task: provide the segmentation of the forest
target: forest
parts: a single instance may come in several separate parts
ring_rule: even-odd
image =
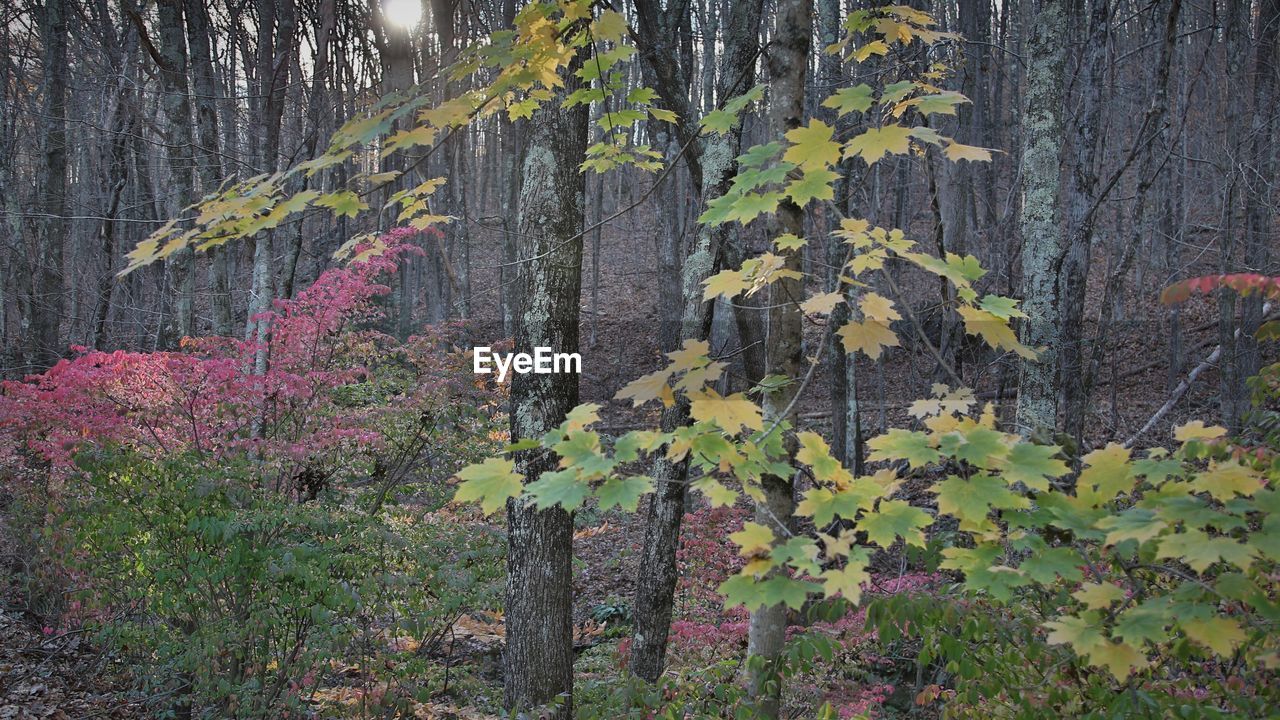
[[[436,719],[1267,718],[1280,700],[1280,0],[690,0],[5,0],[0,3],[0,720],[429,718]]]

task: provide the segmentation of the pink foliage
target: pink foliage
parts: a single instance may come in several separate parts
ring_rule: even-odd
[[[15,472],[33,458],[61,474],[71,468],[74,454],[83,448],[115,445],[148,455],[186,451],[217,459],[230,453],[245,454],[259,461],[278,486],[308,466],[333,475],[382,447],[381,417],[438,398],[444,390],[478,393],[481,388],[456,380],[471,376],[456,371],[463,360],[443,352],[448,334],[457,328],[440,328],[402,344],[374,328],[384,315],[377,302],[392,289],[382,281],[393,274],[404,254],[421,250],[403,241],[416,231],[406,228],[389,231],[382,239],[388,248],[380,254],[327,271],[293,299],[278,300],[266,314],[267,338],[185,338],[180,352],[101,352],[78,348],[81,354],[61,361],[43,374],[0,384],[0,468]],[[372,365],[391,364],[415,375],[416,396],[397,404],[342,402],[339,391],[369,378]],[[255,358],[264,349],[269,369],[255,374]]]

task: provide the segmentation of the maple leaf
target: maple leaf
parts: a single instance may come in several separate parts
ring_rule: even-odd
[[[840,157],[840,144],[833,140],[833,128],[821,120],[815,118],[806,126],[794,128],[785,134],[786,139],[791,142],[783,157],[784,161],[794,163],[800,170],[822,169],[836,163]]]
[[[948,144],[944,151],[948,159],[954,162],[965,161],[988,162],[991,160],[991,155],[992,151],[990,149],[958,143],[953,141]]]
[[[1129,465],[1130,451],[1117,443],[1110,443],[1104,448],[1095,450],[1084,456],[1083,461],[1087,467],[1081,472],[1078,482],[1080,494],[1095,504],[1112,501],[1118,494],[1131,490],[1133,486],[1133,471]]]
[[[1072,582],[1078,581],[1084,576],[1079,567],[1085,563],[1082,557],[1075,551],[1069,548],[1045,548],[1034,552],[1022,562],[1019,568],[1030,578],[1036,582],[1044,584],[1052,583],[1056,576]]]
[[[1031,443],[1021,442],[1012,447],[1000,466],[1006,480],[1010,483],[1021,483],[1027,487],[1042,492],[1049,491],[1049,479],[1055,479],[1067,474],[1070,470],[1066,463],[1054,457],[1061,449],[1056,446],[1044,446]]]
[[[1215,440],[1227,434],[1227,429],[1220,426],[1206,426],[1203,421],[1195,420],[1174,429],[1174,439],[1179,442],[1184,443],[1194,440]]]
[[[1102,583],[1084,583],[1081,588],[1071,595],[1090,609],[1099,610],[1107,608],[1116,602],[1125,599],[1125,591],[1113,583],[1104,582]]]
[[[899,125],[887,125],[880,128],[871,128],[850,140],[844,147],[844,158],[861,157],[869,166],[889,154],[906,154],[910,148],[911,128]]]
[[[886,549],[893,545],[897,537],[902,537],[906,544],[925,548],[925,536],[922,530],[934,521],[926,512],[903,501],[882,500],[877,511],[865,514],[859,524],[859,528],[865,532],[870,541]]]
[[[807,245],[807,240],[799,237],[791,233],[785,233],[774,239],[774,247],[781,252],[795,250],[803,247]]]
[[[616,505],[622,510],[629,512],[636,512],[641,497],[653,490],[653,483],[650,478],[642,476],[624,478],[609,478],[596,489],[595,494],[599,502],[599,510],[604,511]]]
[[[979,303],[979,307],[997,317],[1006,320],[1014,317],[1023,318],[1027,317],[1025,313],[1017,309],[1018,300],[989,294],[982,298]]]
[[[1263,475],[1236,461],[1222,463],[1213,463],[1208,470],[1197,475],[1191,484],[1195,489],[1209,494],[1217,501],[1226,501],[1237,495],[1249,497],[1263,488]]]
[[[632,399],[633,405],[637,407],[651,400],[664,396],[664,388],[667,394],[671,391],[668,383],[671,373],[670,369],[657,371],[645,375],[630,382],[617,392],[614,398],[619,400]]]
[[[1085,655],[1108,642],[1104,635],[1096,612],[1087,612],[1080,616],[1067,615],[1045,623],[1044,627],[1050,630],[1045,640],[1050,644],[1064,644],[1070,646],[1077,655]]]
[[[800,305],[801,311],[807,315],[827,315],[844,300],[843,293],[836,291],[817,294],[812,296]]]
[[[916,468],[928,465],[942,458],[938,450],[930,446],[928,437],[924,433],[899,429],[891,429],[886,433],[868,440],[866,444],[871,451],[867,459],[871,462],[906,460],[911,468]]]
[[[1162,643],[1168,639],[1166,628],[1169,622],[1167,613],[1163,610],[1144,604],[1124,611],[1117,618],[1113,632],[1114,636],[1126,642],[1140,646],[1143,642]]]
[[[811,467],[817,481],[835,484],[839,487],[844,487],[853,480],[852,476],[842,464],[831,455],[829,447],[821,435],[808,431],[796,434],[800,445],[795,458],[800,462]]]
[[[956,309],[964,321],[967,334],[982,337],[992,348],[1009,350],[1026,359],[1035,359],[1036,353],[1019,342],[1016,335],[1005,320],[1000,318],[988,311],[968,305],[961,305]]]
[[[752,283],[744,277],[744,273],[740,270],[723,270],[703,281],[704,288],[703,300],[709,300],[721,296],[730,299],[749,289]]]
[[[739,496],[737,492],[721,483],[711,476],[704,476],[691,484],[692,488],[701,492],[706,496],[711,507],[719,507],[732,506],[737,500]]]
[[[869,292],[863,294],[859,301],[859,309],[865,319],[886,323],[901,319],[901,315],[894,309],[894,302],[876,293]]]
[[[852,54],[852,57],[855,62],[863,62],[873,55],[883,56],[889,52],[889,47],[883,40],[876,40],[859,46]]]
[[[1167,528],[1167,523],[1159,518],[1155,512],[1146,508],[1131,508],[1121,513],[1106,517],[1098,521],[1095,527],[1108,533],[1104,539],[1105,545],[1114,545],[1127,540],[1135,540],[1142,543],[1153,539]]]
[[[1207,647],[1221,657],[1228,658],[1232,656],[1237,648],[1247,639],[1246,633],[1235,620],[1221,617],[1191,619],[1179,621],[1179,626],[1189,639]]]
[[[1029,506],[1029,501],[1025,498],[1010,492],[1004,482],[997,478],[986,475],[976,475],[968,480],[954,475],[930,490],[938,495],[938,511],[952,515],[971,525],[982,525],[992,508],[1001,509],[1024,508]]]
[[[861,351],[873,360],[878,359],[884,347],[899,346],[899,340],[895,333],[885,324],[874,320],[868,320],[864,322],[850,321],[838,330],[837,334],[841,339],[846,352],[852,353],[857,351]]]
[[[860,602],[862,591],[862,585],[872,579],[866,565],[871,554],[864,548],[856,548],[855,552],[851,552],[844,567],[839,569],[831,568],[821,574],[824,594],[829,598],[838,594],[855,605]]]
[[[581,506],[590,491],[589,484],[580,480],[576,468],[554,471],[544,472],[537,481],[528,484],[524,489],[535,501],[538,509],[545,509],[558,505],[571,512]]]
[[[763,430],[763,420],[760,408],[742,393],[736,393],[726,397],[719,395],[715,390],[707,389],[690,395],[690,414],[695,420],[713,422],[728,433],[733,434],[744,428]]]
[[[851,112],[865,112],[873,105],[873,88],[864,83],[851,87],[841,88],[823,101],[822,106],[837,110],[841,117]]]
[[[729,534],[728,538],[740,547],[739,555],[745,557],[769,550],[775,540],[775,536],[772,530],[766,526],[752,521],[746,521],[740,531]]]
[[[1088,658],[1091,664],[1105,667],[1117,681],[1123,681],[1133,672],[1147,667],[1150,663],[1143,654],[1128,644],[1121,642],[1104,642],[1088,652]]]
[[[831,200],[834,196],[832,182],[838,178],[837,174],[825,168],[812,168],[805,171],[802,177],[789,183],[786,188],[787,193],[796,205],[802,207],[813,200]]]
[[[318,206],[331,208],[335,215],[354,218],[360,211],[368,209],[368,205],[353,192],[348,190],[340,190],[320,196],[313,203]]]
[[[487,515],[502,507],[509,498],[518,496],[523,488],[522,481],[524,477],[514,471],[513,461],[494,458],[489,458],[478,464],[469,466],[456,474],[461,482],[453,500],[457,502],[481,501],[481,509]]]
[[[1248,545],[1237,542],[1228,537],[1212,537],[1200,530],[1191,529],[1184,532],[1167,535],[1161,540],[1156,557],[1160,559],[1174,559],[1184,563],[1197,573],[1202,573],[1212,565],[1223,560],[1245,570],[1251,565],[1255,550]]]

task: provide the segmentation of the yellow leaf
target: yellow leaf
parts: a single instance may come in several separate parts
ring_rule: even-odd
[[[1262,488],[1263,476],[1247,466],[1235,461],[1224,463],[1214,463],[1207,471],[1200,474],[1192,481],[1192,486],[1199,491],[1206,492],[1219,501],[1229,500],[1237,494],[1248,497],[1252,495]]]
[[[968,161],[989,162],[991,159],[991,150],[981,147],[966,145],[956,142],[951,142],[946,147],[944,151],[948,159],[954,162],[963,160]]]
[[[1226,428],[1219,426],[1206,426],[1201,420],[1195,420],[1179,427],[1174,430],[1174,437],[1176,441],[1183,443],[1194,440],[1214,440],[1224,436],[1227,432]]]
[[[1207,618],[1182,621],[1178,624],[1191,640],[1207,647],[1220,656],[1229,658],[1246,639],[1246,634],[1237,622],[1231,619],[1220,617]]]
[[[767,527],[755,522],[749,521],[744,523],[742,530],[732,533],[727,537],[740,547],[739,555],[746,557],[762,551],[767,551],[773,544],[775,537],[773,532]]]
[[[885,324],[874,320],[868,320],[863,322],[851,321],[837,331],[847,352],[861,351],[873,360],[879,357],[884,347],[899,346],[898,336]]]
[[[1150,663],[1143,654],[1129,644],[1121,642],[1102,642],[1087,654],[1090,663],[1107,669],[1117,681],[1123,681],[1133,672],[1147,667]]]
[[[826,315],[831,313],[833,309],[843,301],[843,295],[839,292],[830,292],[814,295],[800,305],[801,311],[807,315]]]
[[[736,393],[726,397],[719,395],[715,390],[707,389],[690,395],[690,414],[695,420],[713,422],[728,433],[737,433],[744,427],[756,430],[763,430],[763,420],[760,408],[742,393]]]
[[[834,129],[819,119],[813,119],[808,126],[799,127],[787,132],[785,136],[792,144],[786,151],[783,157],[784,161],[793,163],[800,169],[824,168],[837,162],[840,158],[840,144],[832,139]]]
[[[962,317],[968,334],[982,337],[993,348],[1009,350],[1026,359],[1033,359],[1037,356],[1034,351],[1019,342],[1016,335],[1006,321],[989,312],[969,305],[960,305],[956,310]]]
[[[615,399],[622,400],[631,399],[634,406],[639,406],[651,400],[661,397],[664,388],[669,392],[668,380],[670,376],[670,370],[661,370],[640,377],[632,381],[625,386],[616,394]]]
[[[880,128],[871,128],[850,140],[844,147],[844,158],[859,156],[869,165],[873,164],[888,154],[906,154],[910,148],[911,128],[899,125],[887,125]]]
[[[902,319],[900,315],[894,308],[892,301],[876,293],[864,293],[859,302],[859,307],[865,319],[874,320],[884,323]]]
[[[723,296],[730,299],[751,288],[751,283],[744,277],[744,273],[740,270],[724,270],[702,281],[705,287],[704,294],[704,300],[709,300],[719,296]]]
[[[1111,606],[1114,602],[1124,599],[1125,593],[1121,588],[1111,583],[1084,583],[1080,589],[1071,595],[1090,609],[1103,609]]]
[[[667,357],[673,362],[669,370],[676,371],[688,370],[705,365],[710,351],[709,341],[701,340],[694,340],[690,339],[683,342],[681,349],[667,353]]]

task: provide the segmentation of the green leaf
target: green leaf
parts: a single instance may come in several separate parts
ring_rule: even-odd
[[[889,154],[906,154],[910,148],[911,128],[899,125],[887,125],[880,128],[871,128],[850,140],[844,147],[844,158],[861,157],[869,166]]]
[[[911,468],[922,467],[938,461],[942,456],[937,450],[929,445],[929,438],[923,432],[892,429],[886,433],[867,441],[867,447],[871,450],[867,460],[872,462],[906,460]]]
[[[609,478],[595,490],[595,494],[598,499],[600,511],[607,510],[615,505],[627,512],[635,512],[642,497],[653,490],[653,483],[650,478],[642,476],[624,478]]]
[[[1202,573],[1210,566],[1220,561],[1224,561],[1242,569],[1247,569],[1251,565],[1255,550],[1249,546],[1238,542],[1228,537],[1211,537],[1199,530],[1188,530],[1184,532],[1167,535],[1161,540],[1156,557],[1160,559],[1174,559],[1184,563],[1198,573]]]
[[[908,502],[884,500],[880,502],[878,510],[864,515],[858,527],[865,532],[870,541],[884,548],[891,547],[897,537],[902,537],[906,544],[924,548],[926,542],[923,529],[933,522],[932,518],[922,510],[912,506]]]
[[[523,476],[514,471],[514,463],[509,460],[490,458],[476,465],[471,465],[459,472],[457,476],[461,481],[454,499],[458,502],[467,502],[480,500],[482,511],[487,515],[502,507],[508,499],[520,495],[523,488],[522,482]]]
[[[795,164],[797,168],[806,171],[826,168],[840,161],[840,144],[833,140],[833,128],[815,117],[807,126],[794,128],[784,135],[792,143],[784,154],[784,161]]]
[[[318,206],[331,208],[335,215],[354,218],[359,212],[368,209],[368,205],[353,192],[349,190],[340,190],[320,196],[313,203]]]
[[[873,103],[873,88],[865,83],[853,87],[841,88],[823,101],[822,106],[837,110],[840,116],[853,112],[866,112]]]
[[[544,472],[539,479],[526,485],[526,492],[534,498],[539,509],[545,509],[558,505],[571,512],[581,506],[590,491],[589,484],[580,480],[577,472],[572,469]]]
[[[1109,607],[1116,602],[1124,599],[1125,593],[1121,588],[1114,584],[1107,582],[1101,583],[1086,583],[1078,590],[1071,595],[1090,609],[1101,610]]]
[[[1029,507],[1029,501],[1025,498],[1009,491],[1005,481],[988,475],[977,475],[967,480],[957,476],[952,476],[932,489],[938,496],[938,508],[940,512],[952,515],[971,525],[983,525],[991,509],[1016,509]]]
[[[1044,627],[1050,630],[1046,640],[1050,644],[1066,644],[1078,655],[1086,655],[1108,643],[1096,612],[1088,611],[1079,616],[1067,615],[1045,623]]]
[[[1049,481],[1067,474],[1070,470],[1066,463],[1054,457],[1061,449],[1056,446],[1046,446],[1020,442],[1012,447],[1002,464],[1002,473],[1010,484],[1021,483],[1027,487],[1044,493],[1049,490]]]
[[[832,182],[836,180],[838,176],[836,173],[824,168],[814,168],[806,171],[800,179],[791,182],[785,189],[797,206],[803,207],[813,200],[830,200],[834,198]]]
[[[1164,531],[1167,525],[1152,509],[1134,507],[1119,514],[1104,518],[1096,524],[1096,528],[1108,532],[1104,542],[1108,545],[1116,545],[1127,540],[1135,540],[1141,544],[1154,538]]]
[[[1056,576],[1070,582],[1078,582],[1084,577],[1080,567],[1085,561],[1074,549],[1064,548],[1047,548],[1034,552],[1021,563],[1019,567],[1029,578],[1038,583],[1045,584],[1052,583]]]
[[[1160,644],[1168,640],[1167,627],[1170,621],[1166,609],[1147,603],[1124,611],[1117,618],[1113,632],[1114,636],[1128,643],[1139,646],[1146,642]]]

